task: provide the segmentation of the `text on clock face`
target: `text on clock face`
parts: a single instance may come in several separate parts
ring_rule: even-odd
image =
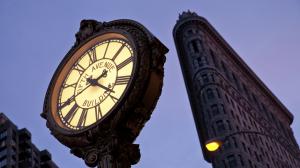
[[[99,43],[93,46],[77,60],[69,71],[63,83],[63,86],[60,91],[58,110],[59,115],[63,123],[68,127],[72,129],[81,129],[94,123],[108,113],[116,106],[123,95],[132,77],[134,63],[134,55],[131,46],[126,41],[117,39],[111,39]]]

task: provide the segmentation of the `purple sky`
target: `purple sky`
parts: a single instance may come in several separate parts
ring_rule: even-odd
[[[113,0],[109,1],[92,0],[86,1],[71,0],[38,1],[0,0],[0,47],[1,51],[0,68],[0,111],[4,113],[21,128],[26,126],[32,133],[32,141],[41,149],[47,148],[53,154],[53,160],[62,168],[85,167],[83,162],[70,154],[69,150],[52,137],[43,120],[39,115],[42,111],[43,101],[45,93],[51,78],[57,66],[74,42],[74,34],[78,31],[80,19],[96,19],[100,21],[107,21],[124,18],[136,20],[144,25],[170,49],[165,67],[165,82],[162,95],[150,121],[146,125],[136,142],[140,144],[142,158],[135,168],[207,168],[212,167],[203,159],[192,116],[172,36],[172,30],[178,17],[178,13],[188,9],[196,12],[206,18],[264,82],[270,89],[295,116],[293,127],[296,138],[300,143],[300,101],[299,97],[300,89],[300,0],[256,0],[246,1],[234,0],[223,2],[215,0],[175,0],[167,1],[158,0],[144,1],[140,0],[120,1]]]

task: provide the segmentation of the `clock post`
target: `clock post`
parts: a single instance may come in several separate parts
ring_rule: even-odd
[[[80,28],[76,35],[76,41],[59,65],[52,78],[47,91],[45,98],[42,116],[46,120],[46,124],[55,138],[70,149],[72,154],[83,159],[88,167],[93,167],[97,166],[100,168],[129,168],[140,160],[140,154],[139,145],[133,143],[145,124],[149,120],[161,93],[163,83],[165,56],[168,50],[152,33],[139,23],[132,20],[123,19],[106,22],[99,22],[95,20],[82,20],[80,24]]]

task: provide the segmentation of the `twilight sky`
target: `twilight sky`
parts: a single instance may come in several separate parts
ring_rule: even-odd
[[[226,1],[208,0],[154,0],[146,1],[140,0],[120,1],[114,0],[107,1],[93,0],[86,1],[72,0],[54,0],[50,1],[30,0],[25,1],[11,0],[0,0],[0,7],[0,93],[0,112],[4,112],[19,128],[25,127],[31,131],[33,141],[39,149],[47,149],[52,153],[53,159],[60,168],[85,168],[83,161],[70,154],[69,150],[52,137],[45,125],[45,121],[39,115],[42,111],[44,96],[52,75],[59,63],[75,41],[75,34],[79,28],[79,24],[82,19],[95,19],[101,21],[108,21],[116,19],[133,19],[143,24],[170,49],[165,67],[165,82],[162,94],[152,117],[145,127],[136,141],[140,146],[142,156],[140,162],[133,168],[207,168],[211,167],[203,158],[185,88],[172,36],[172,30],[178,17],[178,13],[189,9],[206,18],[264,82],[270,89],[294,115],[293,129],[298,142],[300,142],[300,101],[299,97],[300,89],[300,0],[253,0],[249,1],[231,0]]]

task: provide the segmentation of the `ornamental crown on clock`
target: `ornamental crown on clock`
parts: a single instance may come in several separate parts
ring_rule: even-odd
[[[102,41],[93,45],[84,52],[73,64],[66,74],[59,90],[57,108],[57,112],[62,124],[69,129],[80,130],[85,128],[95,123],[111,111],[118,103],[118,102],[123,95],[132,77],[134,65],[134,57],[132,48],[125,39],[120,39],[114,38]]]

